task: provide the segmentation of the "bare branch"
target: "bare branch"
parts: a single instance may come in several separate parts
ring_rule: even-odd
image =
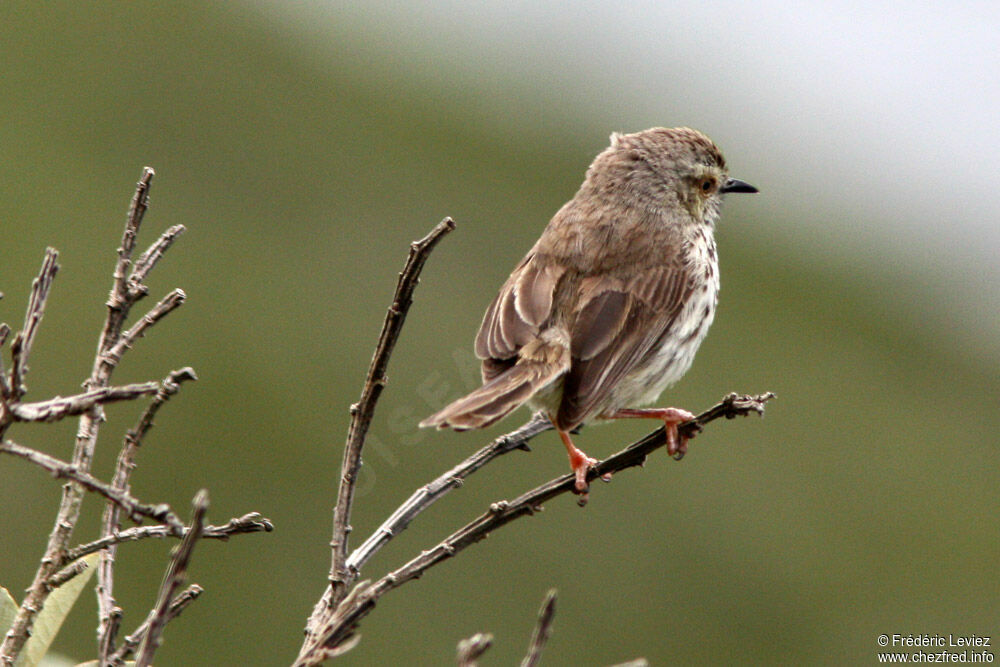
[[[422,552],[419,556],[373,583],[367,581],[357,584],[348,597],[329,614],[319,620],[323,623],[306,640],[316,646],[334,647],[355,634],[356,626],[373,608],[382,595],[420,576],[427,570],[481,540],[493,531],[523,516],[531,515],[540,510],[544,502],[575,489],[574,474],[565,474],[541,485],[510,501],[499,501],[492,504],[488,511],[449,536],[431,550]],[[677,427],[680,433],[690,437],[701,430],[704,425],[721,417],[732,418],[752,413],[763,414],[766,402],[775,396],[771,392],[756,396],[727,395],[723,401]],[[588,474],[589,480],[643,464],[649,454],[667,444],[664,429],[660,428],[596,465]],[[314,654],[304,646],[296,665],[315,665]]]
[[[171,603],[178,590],[186,580],[188,567],[193,550],[202,533],[204,519],[208,506],[208,492],[203,489],[197,493],[193,502],[194,510],[189,530],[179,545],[175,548],[156,602],[149,617],[148,629],[138,649],[135,663],[137,667],[146,667],[151,664],[153,655],[162,642],[162,633],[170,618]]]
[[[57,516],[46,547],[33,580],[0,649],[0,661],[6,666],[12,665],[24,646],[39,610],[43,607],[48,594],[45,583],[55,572],[55,567],[67,546],[79,519],[85,488],[80,480],[88,479],[90,470],[103,413],[99,404],[82,413],[79,421],[71,466],[59,469],[67,474],[74,482],[64,486],[62,499]],[[140,295],[131,295],[126,282],[126,273],[130,264],[141,220],[148,207],[149,191],[154,172],[146,166],[137,185],[129,210],[113,276],[113,283],[107,303],[108,311],[98,343],[91,374],[84,384],[85,390],[89,391],[108,386],[115,365],[107,362],[104,356],[120,339],[122,328],[131,306]],[[164,505],[166,511],[161,513],[164,522],[178,521]],[[114,497],[114,491],[105,486],[104,491],[111,491]],[[17,393],[18,383],[11,389]],[[54,253],[49,253],[54,264]]]
[[[144,516],[180,531],[184,527],[166,504],[150,505],[143,504],[130,495],[98,480],[88,472],[81,470],[75,465],[50,456],[42,452],[21,445],[5,439],[0,445],[0,453],[8,453],[27,460],[48,471],[58,478],[72,480],[85,489],[99,494],[118,505],[134,520],[138,522]],[[52,563],[57,563],[62,559],[53,559]]]
[[[27,369],[27,363],[35,337],[43,315],[52,284],[59,267],[57,263],[58,251],[48,247],[39,274],[33,281],[23,327],[16,335],[11,345],[12,365],[9,387],[12,399],[18,399],[26,393],[24,379]]]
[[[359,401],[351,406],[351,420],[341,470],[342,475],[333,519],[332,556],[330,575],[330,597],[328,601],[321,600],[317,607],[317,612],[342,600],[349,586],[356,578],[346,570],[347,544],[356,479],[361,465],[361,454],[377,401],[387,380],[386,373],[388,362],[405,320],[420,273],[428,256],[439,240],[456,226],[450,218],[445,218],[424,238],[411,244],[409,256],[400,275],[393,301],[388,310]]]
[[[63,585],[78,575],[85,571],[88,567],[88,563],[82,560],[78,560],[70,563],[61,570],[55,573],[46,583],[49,589],[53,590]]]
[[[152,179],[155,173],[151,167],[144,167],[131,202],[113,276],[113,284],[107,303],[109,311],[101,337],[101,346],[98,350],[98,359],[118,340],[122,326],[132,304],[138,297],[130,297],[126,276],[130,265],[142,219],[149,205],[149,194]]]
[[[13,398],[2,358],[0,354],[0,404]],[[5,343],[11,331],[9,326],[5,323],[0,323],[0,348]]]
[[[116,387],[103,387],[68,397],[57,397],[44,401],[32,403],[14,403],[9,406],[10,411],[16,421],[29,422],[50,422],[57,421],[66,417],[79,415],[98,405],[119,401],[130,400],[157,392],[159,385],[155,382],[145,382]]]
[[[457,650],[457,663],[458,667],[478,667],[478,659],[492,646],[493,636],[487,633],[478,633],[470,637],[462,640],[458,643]]]
[[[134,265],[133,271],[128,280],[129,292],[133,294],[134,299],[146,293],[144,282],[150,272],[174,242],[187,229],[182,225],[178,224],[167,229],[140,257]]]
[[[190,528],[184,527],[179,531],[167,525],[153,525],[149,526],[138,526],[108,535],[100,539],[66,550],[63,560],[68,562],[121,543],[138,541],[149,538],[161,539],[170,537],[183,538]],[[232,536],[240,534],[273,531],[274,527],[271,521],[255,511],[240,517],[231,519],[225,524],[220,526],[210,525],[205,526],[202,533],[202,539],[214,539],[226,541]]]
[[[127,658],[134,653],[148,631],[150,624],[151,617],[149,617],[131,634],[125,637],[121,647],[109,658],[109,663],[115,665],[122,665]],[[184,609],[197,599],[204,590],[198,585],[192,584],[179,594],[171,601],[167,613],[167,622],[171,621],[180,615]]]
[[[163,381],[156,395],[140,418],[137,426],[126,434],[118,459],[112,483],[113,488],[122,492],[128,492],[130,475],[135,466],[135,455],[144,437],[153,424],[153,418],[163,404],[179,391],[181,382],[197,379],[193,369],[186,367],[172,372]],[[98,567],[97,597],[98,601],[98,662],[106,663],[114,648],[114,640],[121,614],[113,595],[114,579],[114,565],[117,542],[111,541],[102,553]],[[108,503],[103,513],[101,534],[103,538],[109,538],[118,532],[121,524],[119,507],[113,503]],[[163,307],[164,315],[168,310],[165,298],[140,323],[150,318],[150,325],[162,316],[152,317],[152,313]],[[121,343],[111,350],[107,356],[114,357],[115,352],[139,326],[138,323],[124,335]]]
[[[521,663],[521,667],[535,667],[541,659],[542,652],[551,634],[555,611],[556,589],[550,589],[547,593],[539,612],[538,619],[531,638],[527,654]]]
[[[114,367],[118,364],[126,351],[131,348],[137,339],[143,337],[147,330],[172,311],[184,303],[187,295],[180,289],[175,289],[166,296],[127,331],[122,335],[120,339],[104,356],[104,362]]]
[[[346,562],[346,567],[356,577],[366,562],[394,537],[404,530],[415,517],[454,488],[460,487],[466,478],[498,457],[516,449],[528,450],[527,442],[539,434],[552,429],[551,421],[539,411],[526,423],[517,429],[498,438],[434,480],[413,493],[408,500],[398,507],[369,538],[352,552]]]

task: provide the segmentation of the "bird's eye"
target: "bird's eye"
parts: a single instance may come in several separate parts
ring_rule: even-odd
[[[700,185],[701,189],[704,194],[708,194],[712,192],[715,188],[716,182],[714,178],[709,177],[702,180]]]

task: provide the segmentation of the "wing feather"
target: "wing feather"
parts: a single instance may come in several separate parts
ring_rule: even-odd
[[[579,424],[599,409],[620,380],[654,354],[662,337],[674,324],[693,288],[690,274],[683,265],[669,265],[649,269],[625,284],[609,276],[595,276],[582,281],[578,313],[570,329],[572,345],[572,366],[564,381],[563,397],[556,420],[559,428],[569,429]]]
[[[550,318],[556,285],[565,271],[562,267],[531,251],[514,270],[487,310],[476,339],[475,348],[477,356],[484,360],[483,367],[484,381],[488,381],[513,364],[521,348],[536,338]]]

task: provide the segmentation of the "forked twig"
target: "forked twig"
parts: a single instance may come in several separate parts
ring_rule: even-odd
[[[147,617],[141,625],[132,633],[124,638],[122,645],[108,660],[109,664],[116,665],[122,665],[127,658],[133,654],[149,630],[151,617]],[[171,601],[167,611],[166,618],[168,622],[173,620],[201,595],[203,591],[202,587],[196,584],[192,584],[179,594]]]
[[[357,584],[348,597],[326,618],[323,626],[316,631],[315,640],[321,646],[334,647],[354,636],[357,624],[373,609],[379,598],[388,592],[420,576],[428,569],[450,558],[489,535],[493,531],[517,519],[540,511],[544,503],[560,495],[575,492],[575,476],[570,473],[553,479],[530,490],[510,501],[493,502],[486,512],[450,535],[433,548],[422,553],[407,563],[374,582],[366,581]],[[742,396],[732,394],[691,420],[678,425],[678,432],[690,438],[710,422],[723,417],[728,419],[751,414],[763,414],[766,402],[775,396],[769,392],[755,396]],[[666,435],[662,427],[597,464],[588,472],[588,480],[642,465],[650,453],[666,445]],[[320,663],[309,661],[313,654],[303,651],[295,665],[314,665]]]
[[[148,628],[138,648],[135,663],[137,667],[147,667],[151,664],[153,655],[162,642],[162,633],[170,618],[171,603],[178,590],[187,579],[187,572],[193,550],[201,535],[208,506],[208,493],[203,489],[197,493],[193,502],[194,509],[191,522],[186,535],[175,549],[168,567],[155,604],[148,619]]]
[[[345,565],[356,576],[367,561],[393,538],[405,529],[414,518],[450,491],[461,486],[466,478],[498,457],[516,449],[527,450],[527,442],[539,434],[553,428],[548,418],[542,413],[536,413],[529,421],[517,429],[498,438],[457,465],[439,476],[413,493],[410,498],[397,508],[370,537],[350,554]]]
[[[400,275],[393,301],[388,310],[359,401],[350,407],[351,419],[344,453],[340,486],[334,511],[329,599],[316,606],[319,611],[342,600],[348,588],[356,579],[345,567],[350,520],[357,475],[361,465],[361,454],[377,401],[385,384],[388,361],[405,320],[420,273],[428,256],[440,239],[454,228],[454,222],[446,217],[425,238],[412,243],[407,261]]]
[[[58,253],[54,248],[47,248],[44,260],[38,276],[33,281],[23,326],[12,341],[11,348],[12,366],[9,383],[5,383],[5,390],[11,395],[5,396],[5,400],[17,401],[25,394],[24,377],[27,370],[27,363],[45,308],[52,284],[59,267],[57,263]]]
[[[192,368],[186,367],[171,372],[158,387],[157,394],[144,411],[136,427],[126,434],[117,461],[115,473],[111,484],[114,489],[123,492],[129,492],[129,480],[135,465],[135,455],[145,435],[152,426],[154,417],[159,410],[180,388],[181,382],[198,379]],[[98,659],[105,662],[114,650],[114,643],[123,610],[118,608],[113,594],[114,578],[114,565],[117,552],[116,541],[111,541],[101,555],[98,566],[97,588],[98,610]],[[102,518],[102,539],[107,539],[118,533],[121,524],[119,507],[113,503],[107,503]],[[147,315],[122,336],[122,340],[107,354],[115,357],[115,351],[121,347],[122,352],[129,347],[130,333],[137,330],[144,321],[150,326],[162,316]],[[165,298],[151,312],[162,308],[164,316],[173,307],[163,306],[169,301]],[[179,293],[182,298],[183,293],[176,289],[172,294]],[[171,529],[171,534],[177,534],[177,530]]]

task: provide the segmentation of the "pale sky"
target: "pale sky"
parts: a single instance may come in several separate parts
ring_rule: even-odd
[[[1000,354],[1000,33],[1000,3],[764,2],[632,3],[515,1],[484,3],[466,1],[262,4],[260,10],[305,34],[307,42],[318,51],[348,25],[382,53],[394,53],[432,81],[458,78],[463,86],[481,87],[483,109],[499,109],[497,124],[524,125],[525,114],[538,113],[583,119],[596,127],[630,132],[654,125],[692,125],[709,133],[723,148],[731,165],[739,165],[739,176],[760,185],[767,209],[785,211],[782,233],[791,244],[818,245],[877,259],[884,253],[918,272],[924,264],[954,276],[954,316]],[[517,109],[519,96],[533,96],[533,109]],[[794,215],[819,209],[824,215]]]

